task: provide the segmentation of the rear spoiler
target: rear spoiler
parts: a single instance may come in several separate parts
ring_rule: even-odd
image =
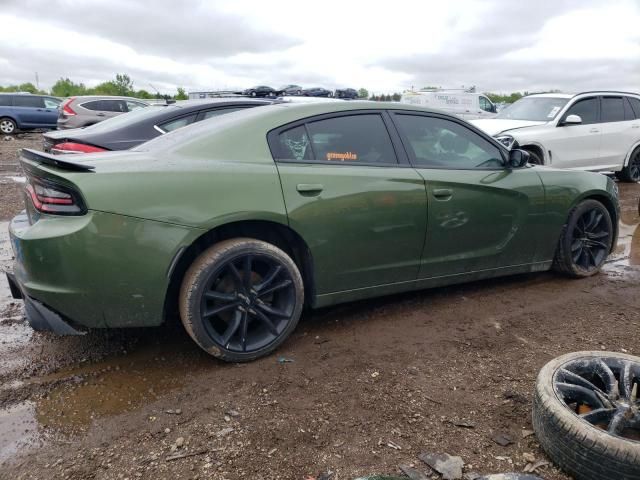
[[[20,156],[25,159],[31,160],[43,164],[57,167],[61,169],[73,171],[91,171],[96,168],[90,165],[63,160],[64,156],[58,156],[30,149],[23,148],[20,152]]]

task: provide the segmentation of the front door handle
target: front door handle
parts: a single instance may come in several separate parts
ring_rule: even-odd
[[[296,188],[299,193],[309,195],[316,195],[322,192],[324,188],[322,184],[297,184]]]
[[[101,117],[105,116],[105,113],[97,113],[96,116],[100,116]]]
[[[436,199],[441,200],[447,200],[451,198],[453,193],[452,189],[444,188],[440,189],[434,189],[433,191],[433,195]]]
[[[599,129],[597,128],[592,128],[591,130],[590,128],[590,133],[599,133]]]
[[[640,128],[640,125],[635,124],[631,126],[633,127],[631,128],[635,128],[634,129]]]

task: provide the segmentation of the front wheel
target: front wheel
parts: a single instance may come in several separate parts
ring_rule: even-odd
[[[181,286],[179,302],[181,319],[188,333],[199,346],[212,355],[224,360],[237,362],[254,360],[273,351],[287,338],[297,325],[304,302],[304,290],[301,275],[295,263],[286,253],[273,245],[262,241],[248,238],[238,238],[221,242],[209,248],[196,259],[186,273]]]
[[[560,272],[576,278],[587,277],[595,274],[600,270],[611,250],[613,238],[613,226],[611,217],[605,206],[597,200],[588,199],[583,201],[572,209],[565,224],[558,244],[554,261],[554,269]]]
[[[620,171],[616,173],[616,175],[620,181],[629,182],[635,183],[640,181],[640,146],[632,152],[627,165]]]
[[[17,130],[17,127],[16,122],[9,118],[1,118],[0,121],[0,132],[7,135],[12,134]]]

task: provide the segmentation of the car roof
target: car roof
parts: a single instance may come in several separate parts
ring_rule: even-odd
[[[585,95],[607,95],[611,94],[624,95],[639,96],[640,94],[632,92],[605,90],[598,90],[594,91],[588,91],[577,93],[542,93],[529,95],[522,98],[534,97],[557,98],[571,99],[572,98]]]
[[[81,100],[131,100],[146,103],[154,99],[140,99],[132,97],[122,96],[100,95],[80,95],[78,96],[73,96],[76,101]]]

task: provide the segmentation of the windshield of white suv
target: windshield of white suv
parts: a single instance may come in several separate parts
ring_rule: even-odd
[[[566,104],[569,98],[545,97],[526,97],[519,100],[500,111],[495,118],[502,119],[523,120],[547,122],[553,120]]]

